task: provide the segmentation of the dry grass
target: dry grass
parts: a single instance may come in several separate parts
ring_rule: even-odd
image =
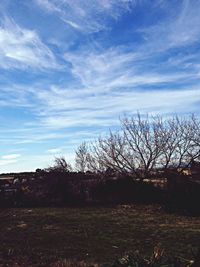
[[[51,267],[101,267],[97,264],[89,263],[87,263],[83,261],[77,262],[79,261],[73,260],[69,260],[63,259],[65,260],[60,260],[52,264]],[[31,266],[33,265],[27,264],[10,263],[5,265],[0,265],[2,267],[7,267],[5,266],[14,267],[33,267]]]
[[[161,243],[163,247],[167,252],[181,256],[190,259],[192,258],[192,249],[197,249],[200,245],[200,218],[180,216],[173,214],[168,214],[163,211],[157,206],[147,206],[143,205],[127,206],[122,206],[106,208],[38,208],[30,210],[28,209],[12,209],[0,210],[0,267],[12,266],[12,262],[24,263],[21,267],[32,267],[40,266],[49,267],[56,262],[57,267],[61,264],[69,264],[66,259],[75,259],[80,263],[75,263],[83,266],[88,262],[102,263],[111,262],[128,251],[140,250],[142,254],[147,255],[152,254],[152,249],[156,244]],[[74,264],[72,260],[70,264]]]
[[[69,260],[61,260],[57,262],[52,266],[55,267],[99,267],[99,265],[90,263],[83,262],[85,261],[78,262],[74,260],[75,261]]]

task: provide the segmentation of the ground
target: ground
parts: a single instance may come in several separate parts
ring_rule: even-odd
[[[146,254],[150,253],[155,245],[161,243],[164,249],[169,252],[187,258],[191,258],[192,254],[191,250],[200,247],[200,218],[196,217],[189,217],[166,213],[158,206],[132,205],[134,206],[121,206],[105,208],[60,208],[4,209],[0,210],[0,225],[1,229],[0,234],[0,266],[5,266],[5,264],[12,260],[20,262],[29,262],[35,266],[40,266],[54,262],[61,258],[76,258],[79,260],[91,260],[98,263],[110,262],[127,251],[141,250]]]

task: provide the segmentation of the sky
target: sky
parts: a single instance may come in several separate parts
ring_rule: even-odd
[[[165,117],[175,113],[184,116],[191,113],[200,114],[200,0],[43,0],[0,0],[0,163],[0,173],[9,172],[30,171],[35,169],[48,167],[56,156],[65,156],[67,160],[73,163],[74,151],[81,142],[93,140],[111,129],[119,128],[119,116],[134,116],[138,111],[142,114],[158,114]]]

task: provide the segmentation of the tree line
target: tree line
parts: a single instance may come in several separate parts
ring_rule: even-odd
[[[168,118],[164,118],[160,116],[150,116],[148,115],[142,116],[139,112],[136,116],[120,118],[120,129],[117,131],[111,131],[105,136],[101,136],[92,142],[84,142],[76,149],[75,164],[77,170],[83,172],[89,171],[94,172],[104,172],[109,170],[123,174],[128,173],[138,178],[143,179],[149,176],[150,174],[159,170],[166,171],[172,168],[186,168],[194,162],[200,160],[200,120],[193,114],[188,117],[181,117],[177,115]]]

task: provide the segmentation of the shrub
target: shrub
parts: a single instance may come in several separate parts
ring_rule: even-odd
[[[182,175],[174,175],[168,179],[168,188],[165,201],[165,208],[169,211],[176,211],[183,212],[190,215],[200,215],[200,185],[199,180],[195,180],[190,177]]]
[[[146,203],[150,204],[155,203],[162,203],[162,197],[163,193],[160,188],[156,188],[153,184],[149,184],[145,182],[141,181],[135,181],[130,177],[124,177],[116,179],[109,179],[101,181],[92,192],[93,198],[100,202],[104,202],[106,204],[114,204],[137,203]]]

